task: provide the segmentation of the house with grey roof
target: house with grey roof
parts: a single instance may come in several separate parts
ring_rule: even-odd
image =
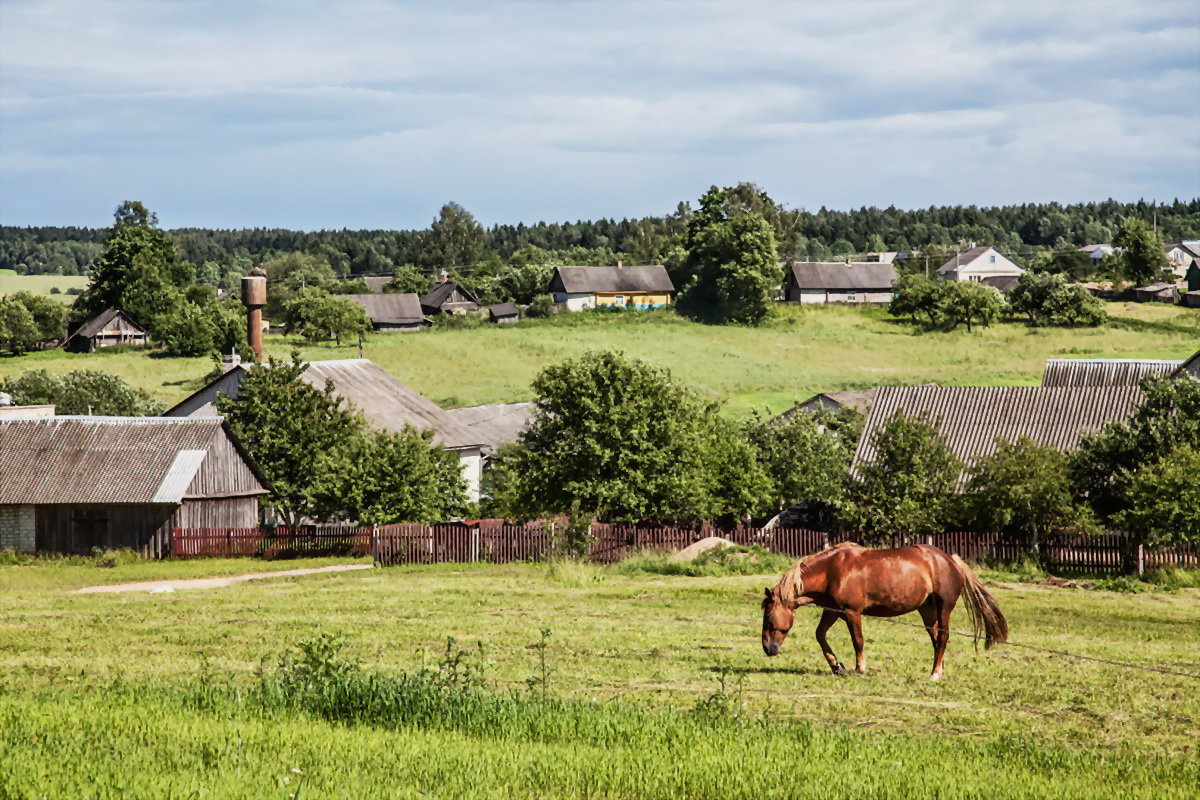
[[[362,307],[371,321],[374,330],[381,332],[411,332],[420,330],[431,325],[430,321],[425,317],[419,297],[414,293],[384,293],[382,294],[349,294],[337,296],[356,303]]]
[[[33,416],[21,418],[0,418],[0,548],[31,552],[90,553],[94,549],[132,548],[150,555],[167,555],[172,530],[177,527],[255,528],[259,523],[259,499],[269,493],[268,482],[221,418],[189,418]]]
[[[957,386],[880,387],[869,411],[852,465],[854,471],[875,459],[874,437],[894,414],[923,415],[938,429],[952,453],[964,463],[964,469],[959,478],[960,487],[969,479],[972,463],[995,452],[999,438],[1014,441],[1024,435],[1039,444],[1065,451],[1075,450],[1083,436],[1098,431],[1108,422],[1124,420],[1131,416],[1142,400],[1142,389],[1136,384],[1080,386],[963,387]]]
[[[470,313],[479,310],[480,306],[478,300],[470,291],[460,284],[446,277],[441,280],[425,295],[420,298],[421,309],[424,314],[433,315],[444,313]]]
[[[435,443],[457,455],[467,487],[468,500],[478,501],[482,464],[482,450],[485,440],[434,403],[367,359],[311,361],[300,379],[320,389],[330,382],[335,394],[362,415],[370,425],[382,430],[399,431],[408,426],[432,432]],[[251,365],[238,364],[164,413],[170,417],[212,416],[217,413],[215,402],[219,393],[236,399]]]
[[[997,251],[993,246],[975,246],[967,250],[957,253],[937,270],[939,277],[948,280],[981,282],[988,278],[1009,277],[1019,277],[1025,270]]]
[[[548,288],[557,303],[572,311],[601,306],[622,306],[628,308],[645,309],[669,305],[675,288],[663,265],[626,266],[619,264],[615,266],[561,266],[556,268]]]
[[[892,288],[897,276],[893,263],[793,262],[788,272],[784,293],[786,302],[805,304],[841,303],[889,303],[892,298]]]
[[[1179,278],[1183,278],[1193,264],[1200,264],[1200,240],[1187,240],[1180,242],[1163,245],[1164,254],[1170,264],[1169,268],[1172,273]]]
[[[98,349],[119,344],[130,344],[143,345],[148,343],[147,332],[120,309],[107,309],[79,326],[63,343],[63,348],[70,352],[93,352]]]
[[[837,412],[849,408],[861,414],[867,413],[879,387],[865,389],[820,393],[794,406],[779,416],[785,420],[799,413]]]
[[[483,452],[487,456],[503,445],[516,442],[531,422],[535,404],[530,402],[491,404],[448,409],[446,413],[457,422],[472,432],[483,444]]]

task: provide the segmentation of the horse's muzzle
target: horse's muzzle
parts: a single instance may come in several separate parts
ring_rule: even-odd
[[[764,653],[768,656],[775,656],[779,653],[780,647],[777,643],[771,643],[769,644],[764,644],[763,647]]]

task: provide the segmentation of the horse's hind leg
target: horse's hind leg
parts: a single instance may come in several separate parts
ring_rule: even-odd
[[[824,656],[828,664],[835,675],[845,675],[847,671],[834,654],[828,642],[826,635],[829,628],[835,623],[839,616],[838,612],[825,609],[816,629],[816,638],[822,650]]]
[[[865,674],[866,666],[862,628],[861,614],[857,612],[845,611],[844,615],[851,637],[855,652],[856,666],[855,671],[859,674]]]
[[[931,595],[918,610],[930,635],[934,650],[933,668],[930,679],[934,681],[941,680],[944,674],[943,662],[950,634],[949,619],[952,606],[942,602],[936,595]]]

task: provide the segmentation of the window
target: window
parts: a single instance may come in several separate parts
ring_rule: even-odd
[[[982,276],[978,275],[970,275],[969,280],[973,282],[982,282]]]
[[[856,290],[847,290],[847,302],[856,302]]]
[[[994,264],[996,263],[996,255],[992,253],[989,257],[989,263]]]

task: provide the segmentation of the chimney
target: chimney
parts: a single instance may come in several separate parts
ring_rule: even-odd
[[[247,307],[247,340],[257,362],[262,360],[262,308],[267,304],[266,272],[259,267],[252,269],[249,275],[242,278],[241,285],[242,304]]]
[[[450,278],[449,272],[444,269],[439,273],[439,282],[444,283],[449,282]]]

